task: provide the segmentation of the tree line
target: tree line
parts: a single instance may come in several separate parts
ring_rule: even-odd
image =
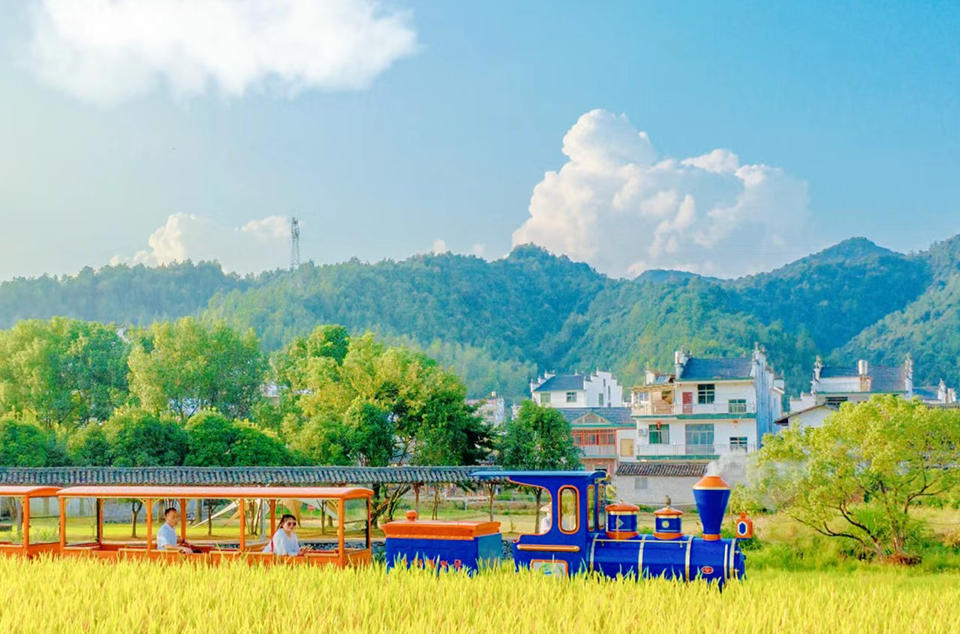
[[[467,402],[464,382],[457,374],[416,349],[402,345],[389,346],[370,333],[352,337],[342,325],[322,325],[268,356],[252,329],[240,330],[221,322],[187,318],[131,329],[59,317],[44,321],[27,319],[0,333],[0,465],[34,467],[69,465],[143,467],[153,466],[402,465],[471,465],[498,459],[504,466],[558,468],[579,464],[567,421],[557,412],[525,404],[519,417],[498,431],[488,426]],[[390,491],[391,504],[406,491]]]

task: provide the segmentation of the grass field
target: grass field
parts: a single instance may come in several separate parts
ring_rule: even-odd
[[[470,578],[459,574],[436,577],[425,571],[385,572],[380,566],[342,571],[331,568],[168,565],[132,562],[108,564],[93,561],[0,559],[0,632],[309,632],[417,634],[448,632],[544,633],[633,631],[746,633],[775,632],[793,633],[918,632],[929,634],[960,631],[960,574],[928,575],[881,567],[867,572],[837,573],[758,572],[721,593],[707,585],[651,581],[546,578],[505,569]]]

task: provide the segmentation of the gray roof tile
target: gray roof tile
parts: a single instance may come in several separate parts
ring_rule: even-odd
[[[584,387],[584,377],[581,375],[556,375],[547,380],[541,385],[534,389],[535,392],[544,391],[553,391],[582,390]]]
[[[707,462],[699,461],[685,461],[681,462],[620,462],[616,474],[618,476],[676,477],[701,477],[706,473]]]
[[[684,366],[680,380],[697,380],[750,378],[752,362],[750,357],[732,357],[730,358],[689,358]]]
[[[592,408],[556,408],[571,424],[587,414],[592,413],[607,420],[612,424],[621,425],[625,424],[636,425],[631,413],[631,408],[627,407],[594,407]]]

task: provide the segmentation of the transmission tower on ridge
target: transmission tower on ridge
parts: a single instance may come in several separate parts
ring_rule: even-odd
[[[297,218],[293,217],[291,220],[291,251],[290,266],[291,270],[297,270],[300,265],[300,233],[299,222]]]

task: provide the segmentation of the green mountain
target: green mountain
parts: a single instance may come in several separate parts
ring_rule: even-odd
[[[463,375],[475,396],[496,389],[515,399],[525,395],[528,381],[540,370],[585,371],[598,367],[613,369],[627,386],[641,379],[645,367],[670,369],[674,350],[682,345],[701,355],[748,354],[756,341],[763,344],[793,393],[807,388],[815,354],[848,362],[861,356],[875,363],[899,364],[909,350],[916,360],[917,383],[935,383],[942,376],[955,386],[960,378],[960,244],[959,235],[916,254],[902,254],[880,247],[864,238],[853,238],[772,271],[733,280],[720,280],[677,271],[651,271],[634,280],[611,279],[582,264],[529,245],[516,248],[508,257],[490,262],[472,256],[441,254],[367,264],[356,260],[330,265],[305,264],[296,271],[276,271],[249,278],[223,274],[215,263],[183,264],[157,268],[112,266],[68,276],[20,279],[0,284],[0,327],[8,327],[20,319],[62,315],[96,321],[141,324],[188,315],[221,318],[239,327],[254,327],[269,351],[322,323],[341,323],[353,331],[372,330],[387,339],[420,348]]]

